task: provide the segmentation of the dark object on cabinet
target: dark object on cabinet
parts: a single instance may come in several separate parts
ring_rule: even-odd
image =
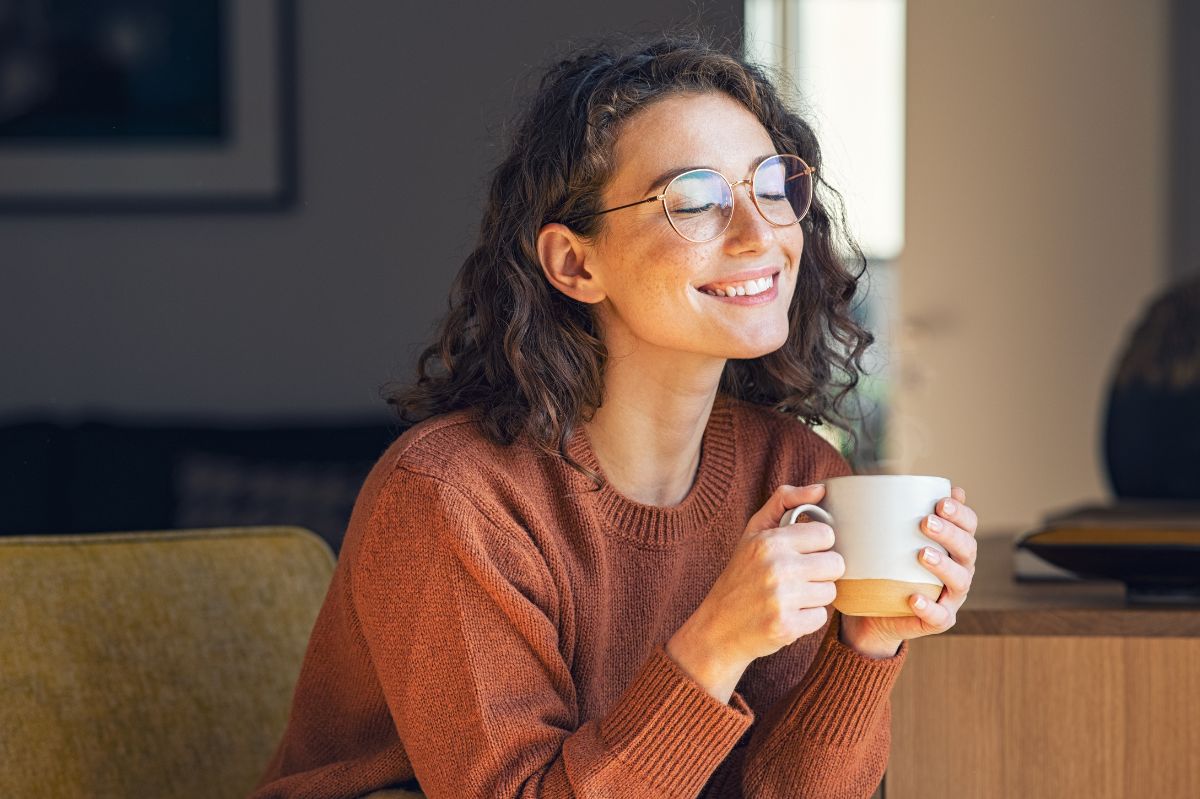
[[[1108,399],[1104,433],[1104,456],[1113,493],[1120,499],[1200,500],[1200,275],[1171,286],[1153,301],[1136,327],[1119,362]]]

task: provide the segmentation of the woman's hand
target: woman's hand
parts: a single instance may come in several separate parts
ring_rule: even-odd
[[[835,534],[829,525],[819,522],[798,523],[776,527],[788,509],[804,503],[817,503],[824,495],[824,485],[802,487],[781,485],[749,522],[730,559],[700,605],[666,645],[667,653],[715,696],[725,701],[747,665],[755,659],[770,654],[825,625],[830,615],[827,608],[837,595],[834,582],[844,574],[845,565],[841,555],[831,550]]]
[[[869,656],[882,657],[894,655],[902,641],[944,632],[955,625],[957,613],[969,593],[975,571],[977,548],[975,536],[979,520],[975,512],[965,504],[965,490],[954,486],[950,497],[935,504],[936,517],[942,529],[936,531],[931,525],[932,515],[921,521],[922,532],[945,547],[950,556],[935,563],[926,560],[924,553],[931,552],[936,556],[941,555],[935,549],[923,548],[918,554],[920,564],[941,579],[944,587],[937,601],[932,603],[916,593],[908,598],[915,615],[907,617],[880,617],[842,616],[839,637],[843,643]]]

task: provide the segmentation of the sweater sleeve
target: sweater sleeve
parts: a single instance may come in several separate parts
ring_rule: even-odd
[[[839,642],[840,613],[835,610],[811,667],[795,687],[772,707],[755,727],[742,762],[741,795],[758,799],[805,796],[864,799],[876,791],[886,769],[890,746],[890,692],[908,654],[908,641],[902,642],[898,651],[892,658],[872,659]]]
[[[753,722],[753,712],[739,694],[722,704],[686,675],[657,644],[605,715],[580,722],[576,689],[558,638],[559,599],[543,556],[523,528],[506,515],[467,496],[464,490],[435,477],[399,467],[386,484],[354,555],[351,571],[355,612],[401,740],[423,792],[431,799],[458,797],[694,797]]]

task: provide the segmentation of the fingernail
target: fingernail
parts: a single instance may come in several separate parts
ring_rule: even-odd
[[[940,531],[942,528],[942,522],[935,516],[929,516],[927,524],[929,529],[933,531]]]
[[[941,558],[939,553],[930,548],[925,548],[922,553],[923,558],[926,562],[934,565],[940,562]]]
[[[946,501],[943,505],[943,512],[947,514],[953,514],[956,509],[954,503],[950,501]]]
[[[925,597],[918,595],[914,602],[915,607],[918,609],[924,609],[927,603]]]

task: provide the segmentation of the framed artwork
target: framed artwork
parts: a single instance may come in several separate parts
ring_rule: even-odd
[[[295,197],[294,6],[290,0],[9,0],[0,3],[0,212],[242,210],[287,208]]]

